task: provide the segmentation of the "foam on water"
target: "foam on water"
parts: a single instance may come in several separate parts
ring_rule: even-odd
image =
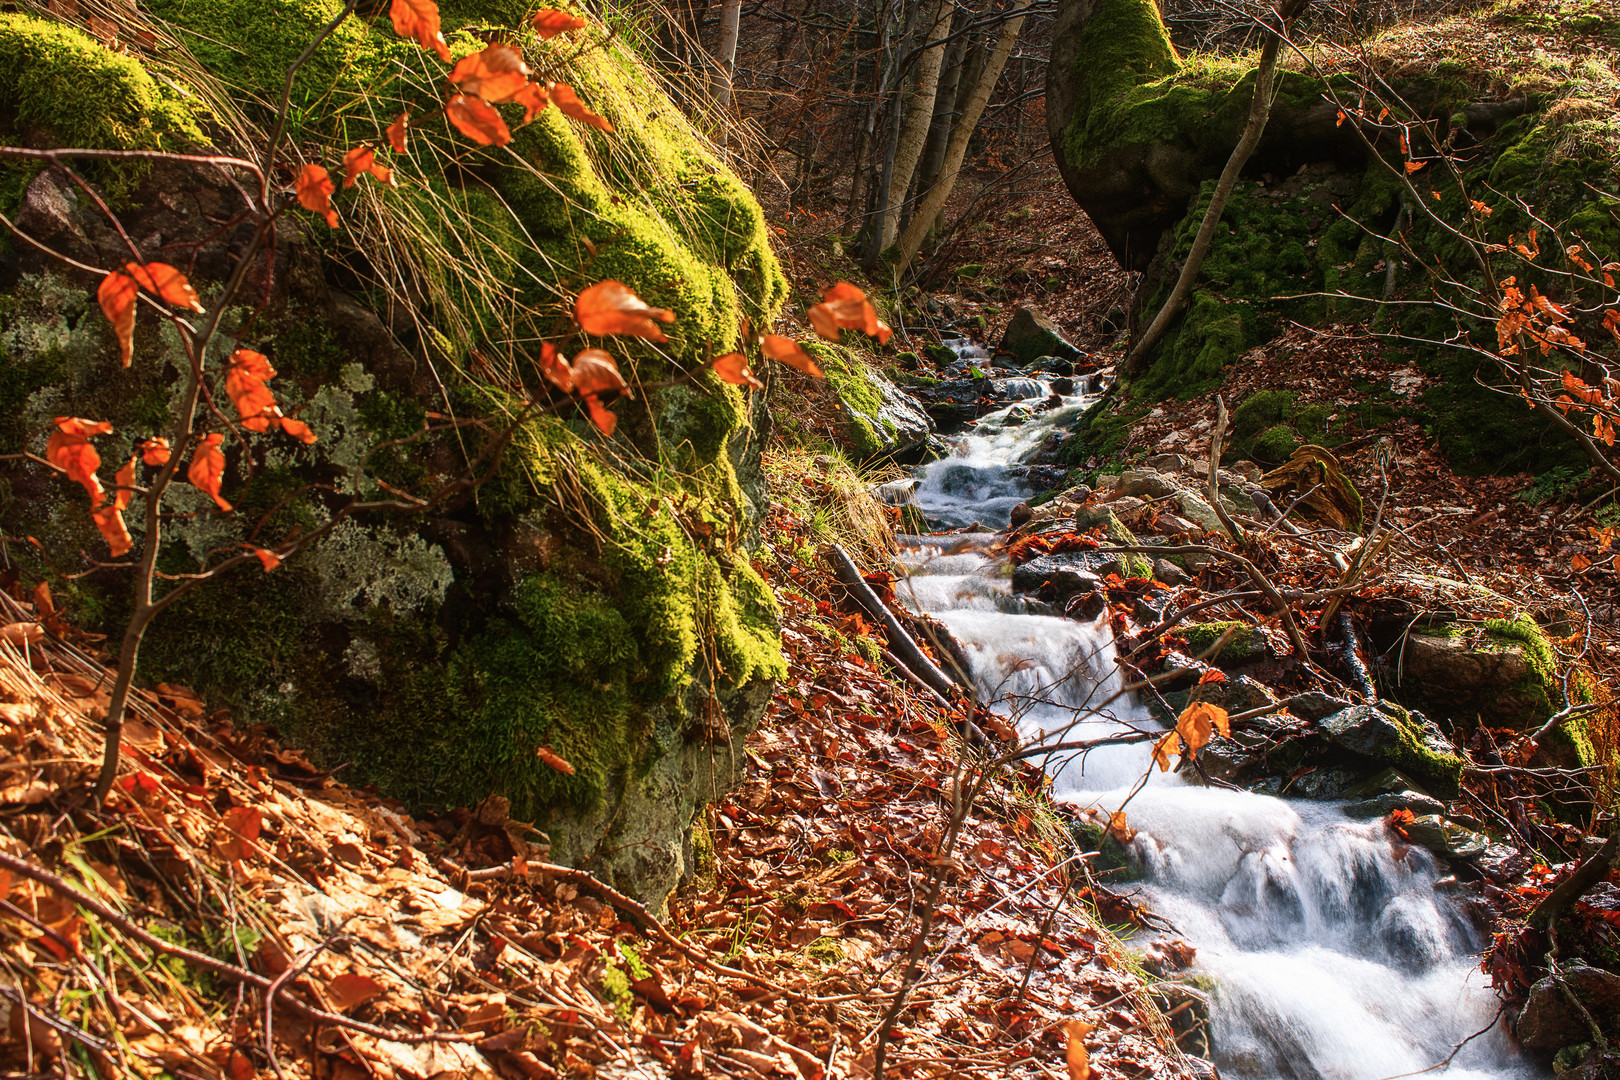
[[[1213,982],[1215,1057],[1223,1076],[1259,1080],[1379,1080],[1432,1067],[1495,1016],[1498,1003],[1477,969],[1477,935],[1436,884],[1443,871],[1424,849],[1394,845],[1380,822],[1353,821],[1332,804],[1205,788],[1152,768],[1150,743],[1143,741],[1048,757],[1055,797],[1080,807],[1125,808],[1148,879],[1141,888],[1149,907],[1197,949],[1193,969]],[[1024,739],[1069,742],[1158,729],[1147,713],[1123,693],[1109,626],[1025,613],[1012,593],[1004,566],[974,550],[953,554],[957,537],[912,538],[900,564],[909,577],[897,590],[903,601],[942,620],[967,653],[981,698],[1014,721]],[[970,523],[1005,524],[1008,509],[1029,494],[1009,469],[1034,450],[1060,418],[1046,414],[1028,423],[968,435],[953,456],[922,468],[911,498],[931,520],[948,527]],[[1499,1030],[1467,1045],[1444,1075],[1452,1080],[1543,1076]]]

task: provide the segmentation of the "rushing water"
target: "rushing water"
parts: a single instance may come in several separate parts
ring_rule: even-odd
[[[1431,1068],[1491,1021],[1498,1005],[1477,966],[1482,941],[1436,884],[1447,873],[1426,850],[1394,846],[1381,823],[1351,820],[1334,804],[1198,787],[1152,768],[1149,743],[1138,742],[1047,758],[1056,798],[1083,808],[1126,809],[1137,855],[1148,871],[1142,891],[1150,908],[1197,950],[1191,971],[1214,982],[1212,1031],[1218,1068],[1225,1077],[1380,1080]],[[974,551],[976,536],[910,537],[902,559],[910,575],[902,598],[942,621],[965,648],[981,696],[1015,721],[1025,739],[1086,740],[1155,722],[1123,692],[1109,627],[1033,613],[1011,590],[1005,563]],[[1072,419],[1082,399],[1074,398],[1019,423],[1028,405],[1015,403],[982,418],[948,458],[920,467],[909,494],[936,529],[1005,528],[1011,508],[1031,494],[1015,469],[1056,425]],[[1499,1029],[1469,1042],[1443,1074],[1449,1078],[1542,1076]],[[1152,769],[1145,787],[1129,794]]]

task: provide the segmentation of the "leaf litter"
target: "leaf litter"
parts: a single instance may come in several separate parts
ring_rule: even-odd
[[[851,648],[828,574],[798,568],[782,592],[790,672],[748,745],[743,784],[708,813],[714,867],[679,891],[665,920],[578,870],[549,865],[544,835],[512,818],[499,795],[437,821],[414,818],[398,802],[351,788],[259,729],[241,729],[187,688],[163,684],[135,693],[114,797],[98,811],[83,796],[95,772],[111,679],[88,636],[13,580],[0,595],[0,623],[40,632],[0,633],[0,999],[9,1016],[0,1064],[13,1073],[82,1069],[106,1077],[313,1077],[353,1080],[444,1077],[818,1077],[870,1075],[875,1043],[940,853],[963,716],[891,677]],[[886,1073],[899,1076],[1056,1075],[1189,1076],[1161,1013],[1097,912],[1117,920],[1130,904],[1089,881],[1063,828],[1043,806],[1041,774],[1024,766],[989,785],[959,835],[917,981],[890,1032]],[[778,510],[777,531],[808,529]]]

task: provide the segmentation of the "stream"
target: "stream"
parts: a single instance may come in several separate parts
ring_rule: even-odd
[[[1213,1057],[1224,1078],[1382,1080],[1432,1068],[1469,1036],[1490,1026],[1498,1004],[1478,966],[1486,942],[1437,885],[1450,872],[1422,847],[1396,847],[1381,820],[1353,821],[1335,802],[1291,799],[1206,787],[1152,767],[1150,742],[1047,757],[1055,800],[1114,812],[1149,773],[1126,808],[1136,856],[1146,869],[1140,899],[1197,950],[1186,976],[1211,989]],[[1146,709],[1123,693],[1109,626],[1056,617],[1012,591],[1007,561],[978,552],[1008,524],[1011,509],[1032,494],[1018,468],[1055,428],[1070,423],[1087,399],[1052,399],[1044,377],[998,382],[1010,403],[983,416],[955,440],[954,451],[883,494],[892,500],[909,497],[936,530],[970,530],[953,536],[903,536],[900,560],[910,579],[896,584],[903,601],[945,623],[970,658],[980,698],[1013,721],[1026,741],[1061,731],[1063,739],[1091,739],[1131,726],[1157,728]],[[1498,1026],[1467,1044],[1441,1074],[1450,1078],[1543,1076]]]

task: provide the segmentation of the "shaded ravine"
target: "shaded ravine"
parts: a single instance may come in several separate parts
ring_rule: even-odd
[[[1425,849],[1395,844],[1382,822],[1351,820],[1337,804],[1206,788],[1152,768],[1149,742],[1101,747],[1083,756],[1054,755],[1046,762],[1056,800],[1110,812],[1126,805],[1136,856],[1144,866],[1143,899],[1197,950],[1188,974],[1212,991],[1213,1056],[1222,1076],[1247,1080],[1381,1080],[1432,1068],[1470,1036],[1490,1026],[1499,1005],[1479,968],[1480,935],[1445,894],[1445,871]],[[1095,739],[1123,728],[1159,726],[1122,688],[1109,627],[1054,616],[1013,592],[1007,562],[978,552],[1008,523],[1011,509],[1032,494],[1017,469],[1054,428],[1072,419],[1083,398],[1050,399],[1042,378],[1002,381],[1004,394],[1029,398],[986,414],[959,440],[952,455],[927,465],[885,494],[909,499],[937,530],[985,527],[984,533],[903,537],[901,598],[944,623],[967,653],[980,695],[1014,721],[1025,739]],[[1443,1074],[1448,1077],[1539,1077],[1544,1075],[1498,1026],[1468,1043]]]

